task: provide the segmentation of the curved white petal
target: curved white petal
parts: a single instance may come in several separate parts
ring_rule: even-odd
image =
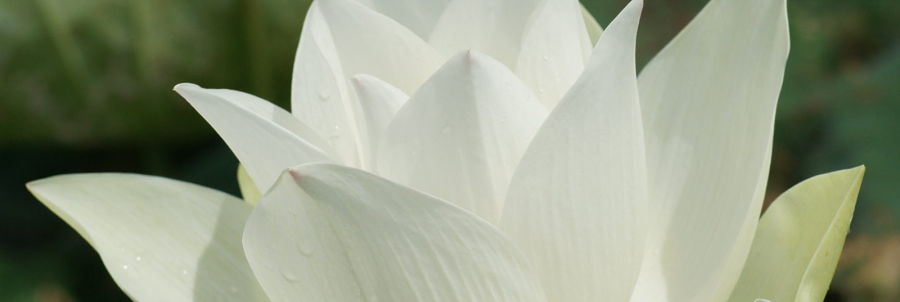
[[[435,24],[446,7],[452,0],[356,0],[369,7],[395,20],[424,39],[429,36]]]
[[[602,35],[603,29],[598,22],[589,11],[582,4],[581,8],[582,16],[585,23],[586,28],[592,44],[593,46],[598,41],[600,36]]]
[[[56,176],[28,183],[28,188],[36,197],[83,236],[99,254],[111,276],[129,297],[138,301],[159,302],[182,301],[267,301],[252,273],[243,253],[241,241],[243,227],[252,207],[239,199],[211,189],[158,177],[128,174],[104,173]]]
[[[438,68],[443,59],[432,47],[414,33],[395,21],[354,1],[346,0],[329,0],[320,2],[319,7],[332,32],[343,70],[345,75],[370,74],[396,86],[407,93],[413,92]]]
[[[522,45],[515,71],[523,81],[536,92],[539,99],[549,108],[553,108],[579,77],[592,50],[592,44],[586,27],[586,23],[582,16],[581,7],[577,0],[544,0],[532,17],[523,38]]]
[[[374,169],[375,153],[380,142],[390,122],[396,113],[406,102],[409,97],[404,93],[395,87],[379,79],[369,75],[358,75],[351,79],[352,85],[355,91],[361,110],[363,130],[361,130],[363,146],[362,150],[366,151],[363,167],[367,169]]]
[[[639,83],[647,146],[651,208],[653,212],[652,246],[633,301],[724,301],[737,280],[747,255],[759,215],[768,172],[775,110],[789,47],[785,0],[740,1],[712,0],[701,12],[640,74]]]
[[[455,0],[449,3],[435,26],[428,42],[447,57],[465,50],[474,50],[485,53],[510,67],[516,66],[517,59],[526,25],[529,18],[541,0]]]
[[[640,271],[643,252],[646,218],[646,172],[642,126],[634,57],[636,34],[642,6],[641,0],[631,2],[611,24],[599,41],[584,74],[551,114],[538,132],[519,165],[510,185],[500,227],[534,264],[550,301],[627,301]]]
[[[264,198],[249,219],[244,236],[244,245],[250,264],[272,301],[327,301],[331,302],[384,301],[545,301],[537,280],[531,274],[521,256],[496,229],[477,217],[442,201],[359,170],[333,165],[307,165],[290,170]]]
[[[377,171],[388,178],[442,198],[473,212],[493,223],[498,219],[510,177],[527,145],[547,114],[546,110],[534,96],[505,66],[485,55],[473,52],[466,52],[452,58],[423,85],[398,113],[389,126],[378,151]]]
[[[318,2],[314,2],[309,9],[304,24],[294,64],[291,95],[292,99],[292,114],[323,135],[328,143],[334,146],[336,153],[331,153],[335,159],[347,165],[359,166],[360,157],[358,128],[352,96],[348,92],[342,67],[330,30],[323,18]]]
[[[815,176],[796,185],[778,197],[761,218],[749,257],[735,289],[728,301],[739,302],[762,298],[772,301],[816,302],[824,300],[840,257],[851,221],[865,168],[861,166],[856,168],[843,170]]]
[[[179,84],[175,88],[210,124],[220,135],[245,167],[260,191],[266,191],[286,168],[308,162],[330,162],[331,160],[321,149],[310,143],[307,139],[318,140],[311,136],[299,136],[297,131],[309,131],[297,120],[276,106],[261,99],[240,92],[216,89],[205,89],[193,84]]]

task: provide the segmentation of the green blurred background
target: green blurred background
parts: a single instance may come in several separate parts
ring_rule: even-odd
[[[291,65],[308,1],[270,0],[0,0],[0,187],[0,301],[128,301],[105,272],[99,258],[81,238],[25,191],[24,182],[60,173],[120,171],[160,175],[202,184],[236,194],[235,171],[236,161],[210,127],[170,90],[179,81],[248,91],[284,106],[288,103]],[[792,47],[778,112],[769,200],[801,179],[820,173],[866,163],[868,168],[852,230],[828,301],[900,301],[900,132],[900,3],[896,0],[789,0]],[[638,64],[643,65],[700,10],[706,0],[647,0],[639,37]],[[626,3],[622,0],[588,0],[583,3],[605,25]]]

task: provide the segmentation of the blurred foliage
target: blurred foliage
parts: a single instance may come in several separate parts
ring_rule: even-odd
[[[235,159],[200,117],[170,90],[178,82],[193,82],[208,87],[225,87],[250,92],[282,105],[287,105],[293,56],[308,1],[276,0],[225,0],[211,1],[153,0],[1,0],[0,5],[0,137],[0,158],[4,159],[0,176],[0,282],[0,301],[128,301],[105,272],[98,257],[82,239],[23,190],[26,181],[61,173],[104,171],[123,171],[160,175],[202,184],[236,194]],[[792,46],[778,112],[769,199],[803,179],[818,173],[864,164],[868,166],[853,227],[829,301],[900,301],[900,155],[900,3],[895,0],[789,0]],[[642,66],[698,12],[706,0],[653,0],[646,3],[639,37],[638,64]],[[585,0],[584,5],[605,25],[624,6],[625,0]]]

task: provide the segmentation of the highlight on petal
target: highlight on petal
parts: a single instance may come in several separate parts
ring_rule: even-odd
[[[760,220],[749,257],[730,301],[750,301],[756,298],[762,298],[772,301],[818,302],[823,300],[831,282],[851,221],[865,168],[861,166],[856,168],[833,172],[813,177],[793,187],[780,196],[767,210]]]
[[[252,207],[238,199],[223,193],[195,185],[158,177],[128,174],[103,173],[56,176],[28,183],[27,187],[37,198],[84,237],[100,255],[106,268],[115,281],[130,298],[139,301],[268,301],[254,278],[244,255],[241,243],[242,230]]]
[[[264,198],[249,219],[244,236],[244,246],[252,268],[266,292],[273,301],[485,301],[545,301],[538,282],[531,274],[523,258],[495,228],[470,213],[437,199],[356,169],[326,164],[312,164],[290,169]]]
[[[577,0],[544,0],[538,7],[529,22],[523,37],[522,45],[516,66],[516,72],[523,81],[536,92],[539,99],[549,108],[553,108],[580,76],[586,62],[590,56],[593,47],[582,17],[581,7]]]
[[[362,128],[360,132],[362,137],[363,163],[362,167],[369,170],[374,169],[374,162],[377,158],[375,154],[390,122],[396,113],[406,102],[409,97],[404,93],[395,87],[379,79],[369,75],[358,75],[351,79],[361,110]]]
[[[640,271],[644,250],[647,182],[641,117],[634,58],[636,33],[643,3],[637,0],[631,2],[612,23],[601,38],[583,75],[551,114],[538,132],[519,165],[510,185],[500,227],[534,264],[550,301],[628,301]]]
[[[332,33],[337,52],[345,75],[370,74],[397,87],[406,93],[414,92],[439,66],[444,58],[417,35],[395,21],[352,0],[331,0],[320,2],[319,7]]]
[[[322,149],[309,142],[319,140],[311,130],[297,130],[304,126],[290,115],[279,108],[263,100],[246,94],[233,91],[216,89],[205,89],[193,84],[179,84],[174,89],[193,106],[219,134],[246,168],[248,173],[259,187],[260,191],[265,191],[272,185],[284,169],[299,164],[313,162],[330,162],[331,158],[324,153]],[[302,131],[310,134],[301,136]]]
[[[309,7],[302,31],[293,68],[292,89],[291,93],[292,103],[291,108],[293,115],[323,135],[329,144],[333,146],[335,153],[330,153],[335,160],[347,165],[356,166],[360,165],[360,146],[358,128],[352,96],[348,91],[346,80],[330,29],[323,19],[318,0]]]
[[[789,47],[785,0],[742,1],[712,0],[688,26],[648,64],[638,77],[646,141],[650,206],[652,226],[643,270],[633,301],[725,301],[736,282],[749,251],[762,203],[770,161],[775,110]]]
[[[380,175],[449,201],[476,214],[493,223],[498,220],[509,180],[520,158],[535,132],[546,117],[547,111],[525,85],[502,64],[485,55],[470,51],[452,58],[414,94],[389,125],[378,151],[377,171]]]
[[[531,15],[542,0],[455,0],[449,3],[441,16],[428,40],[432,46],[447,57],[466,50],[473,50],[484,53],[512,68],[516,64],[526,25]]]
[[[237,178],[240,190],[244,201],[253,206],[257,205],[260,199],[262,194],[260,190],[253,181],[247,172],[243,165],[239,165],[237,171]]]

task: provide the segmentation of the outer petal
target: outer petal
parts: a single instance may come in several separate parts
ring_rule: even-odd
[[[544,0],[533,15],[523,38],[521,50],[516,67],[516,72],[523,81],[537,93],[539,99],[549,108],[553,108],[580,76],[586,62],[591,53],[592,45],[582,16],[581,7],[577,0]]]
[[[861,167],[834,172],[813,177],[793,187],[779,197],[761,218],[747,263],[730,301],[750,301],[759,298],[775,301],[818,302],[823,300],[833,276],[851,220],[865,169]]]
[[[410,100],[398,113],[389,126],[378,154],[378,174],[452,202],[492,222],[497,221],[510,177],[527,145],[547,114],[546,110],[526,87],[503,65],[484,55],[472,52],[467,52],[451,58]]]
[[[345,75],[370,74],[394,85],[407,93],[414,91],[438,68],[443,59],[435,50],[414,33],[395,21],[356,2],[348,0],[329,0],[320,2],[320,8],[332,32]]]
[[[358,0],[358,1],[395,20],[423,38],[427,38],[430,34],[435,24],[449,2],[454,0],[429,0],[425,1],[419,0]]]
[[[295,60],[292,82],[292,114],[326,137],[328,143],[335,147],[334,158],[345,164],[355,166],[359,165],[360,157],[358,128],[352,96],[347,91],[346,80],[330,30],[323,18],[318,2],[313,2],[309,9],[304,24]]]
[[[543,125],[520,163],[511,184],[500,227],[535,265],[550,301],[597,301],[599,296],[605,301],[627,301],[640,271],[646,220],[646,183],[643,134],[634,58],[635,38],[643,1],[631,2],[613,22],[601,38],[585,72]]]
[[[724,301],[734,286],[749,250],[760,209],[768,173],[775,109],[783,75],[789,44],[784,0],[739,1],[713,0],[703,10],[641,73],[639,83],[647,145],[651,208],[654,213],[651,245],[634,301]]]
[[[363,125],[361,132],[363,140],[364,150],[368,151],[364,156],[365,158],[363,167],[367,169],[374,169],[375,152],[390,122],[396,113],[406,102],[409,97],[404,93],[395,87],[377,78],[367,75],[358,75],[353,78],[352,83],[361,109],[362,121],[359,122]]]
[[[545,301],[539,285],[529,272],[523,259],[496,229],[473,215],[449,204],[359,170],[331,165],[309,165],[290,170],[266,196],[249,220],[244,237],[244,246],[253,269],[267,293],[275,301],[486,301]]]
[[[192,84],[179,84],[175,88],[213,127],[226,142],[244,166],[257,185],[264,191],[270,187],[284,169],[299,164],[313,162],[327,162],[332,161],[322,150],[308,141],[320,139],[306,135],[300,136],[295,128],[303,127],[301,123],[287,113],[264,100],[245,94],[226,90],[204,89]]]
[[[525,26],[538,4],[542,0],[455,0],[448,5],[434,29],[429,39],[429,43],[446,56],[453,55],[465,50],[474,50],[485,53],[513,68],[516,64]]]
[[[96,249],[114,280],[133,299],[140,301],[267,301],[250,269],[241,246],[241,231],[252,208],[240,200],[220,192],[194,185],[157,177],[139,175],[106,173],[57,176],[32,182],[26,185],[33,194],[77,231]]]

